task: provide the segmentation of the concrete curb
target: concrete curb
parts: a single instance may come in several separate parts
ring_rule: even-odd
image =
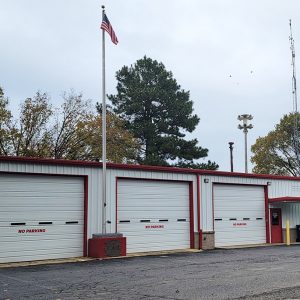
[[[179,250],[172,250],[160,251],[148,252],[132,253],[125,256],[113,257],[99,258],[81,257],[62,259],[43,260],[24,262],[20,262],[4,263],[0,264],[0,269],[5,268],[12,268],[23,267],[43,265],[58,264],[71,263],[75,263],[91,261],[96,261],[94,260],[100,261],[104,260],[123,259],[136,257],[153,256],[169,255],[173,254],[186,253],[199,253],[203,251],[204,250],[190,249],[183,249]]]
[[[284,243],[278,243],[274,244],[255,244],[249,245],[231,246],[218,247],[214,248],[217,249],[215,250],[220,249],[224,250],[235,249],[254,248],[263,247],[284,246],[286,246],[286,244]],[[300,245],[300,243],[291,243],[290,247],[291,246],[293,246]]]
[[[55,264],[70,263],[83,262],[95,260],[94,258],[84,257],[78,257],[74,258],[59,259],[43,260],[31,261],[21,262],[1,263],[0,265],[0,269],[3,268],[25,267],[30,266],[44,265]]]
[[[143,252],[133,253],[127,254],[127,256],[114,257],[100,258],[95,259],[97,260],[107,260],[125,258],[141,257],[148,256],[156,256],[167,255],[185,253],[198,253],[203,252],[203,250],[193,249],[183,249],[178,250],[171,250],[159,251]]]

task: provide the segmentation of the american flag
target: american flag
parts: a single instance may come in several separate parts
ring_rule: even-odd
[[[103,14],[103,18],[101,26],[101,29],[105,30],[110,35],[111,39],[112,42],[117,45],[118,44],[118,40],[116,35],[106,15],[107,14]]]

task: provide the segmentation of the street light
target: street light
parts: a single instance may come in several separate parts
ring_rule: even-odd
[[[229,142],[228,145],[229,143],[230,155],[230,160],[231,172],[233,172],[233,148],[234,142]]]
[[[253,116],[248,114],[238,115],[238,120],[243,122],[243,124],[241,126],[239,123],[238,128],[239,129],[243,130],[243,131],[245,135],[245,173],[248,173],[247,156],[247,137],[248,129],[252,129],[253,127],[253,125],[252,124],[248,124],[248,120],[249,121],[253,119]]]

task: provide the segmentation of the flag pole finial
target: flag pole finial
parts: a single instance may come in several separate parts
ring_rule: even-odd
[[[103,11],[105,10],[105,6],[103,4],[101,7]]]

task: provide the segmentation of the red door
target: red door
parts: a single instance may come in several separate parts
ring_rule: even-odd
[[[271,243],[282,243],[282,224],[281,209],[279,208],[271,208]]]

